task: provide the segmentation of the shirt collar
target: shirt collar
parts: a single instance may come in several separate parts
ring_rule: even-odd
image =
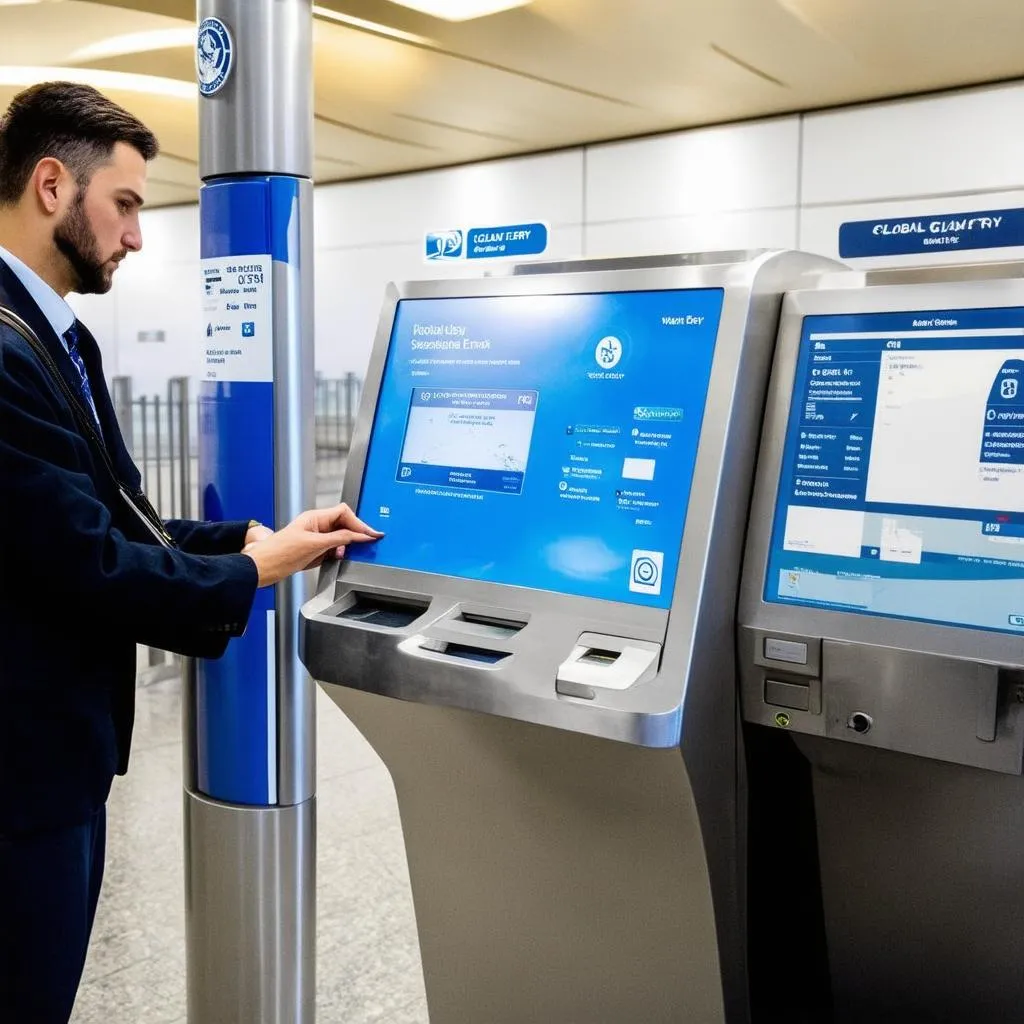
[[[33,270],[4,248],[0,246],[0,257],[15,275],[36,303],[62,343],[67,347],[64,335],[74,323],[76,318],[73,310],[65,300]]]

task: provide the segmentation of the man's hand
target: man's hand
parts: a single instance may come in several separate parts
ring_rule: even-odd
[[[244,542],[243,549],[252,544],[270,537],[275,532],[271,529],[263,524],[257,524],[250,527],[247,531]]]
[[[349,544],[370,542],[381,538],[383,534],[359,520],[347,505],[341,504],[331,508],[304,512],[282,529],[246,545],[242,552],[255,561],[259,575],[259,587],[272,585],[297,572],[318,566],[329,556],[341,558]]]

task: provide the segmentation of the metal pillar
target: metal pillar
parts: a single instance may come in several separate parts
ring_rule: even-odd
[[[207,372],[199,388],[198,488],[201,519],[256,519],[280,527],[313,501],[312,204],[312,0],[199,0],[197,62],[200,84],[200,212]],[[196,662],[187,673],[185,707],[185,857],[188,1024],[310,1024],[314,1019],[315,911],[315,692],[297,656],[296,625],[307,584],[301,576],[259,593],[246,631],[218,661]]]

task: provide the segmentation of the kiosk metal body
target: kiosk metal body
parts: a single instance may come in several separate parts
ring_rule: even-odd
[[[738,636],[744,718],[776,735],[761,734],[752,768],[773,792],[762,845],[782,866],[772,880],[778,898],[795,903],[802,888],[818,906],[832,1006],[812,1019],[846,1022],[970,1020],[986,1024],[1017,1019],[1024,996],[1024,782],[1020,779],[1024,731],[1024,405],[1024,284],[1019,266],[875,274],[849,288],[799,292],[786,297],[771,384],[745,559]],[[776,1012],[796,1014],[800,987],[778,986]],[[805,785],[810,831],[798,818]],[[804,872],[785,874],[785,863],[806,865]],[[797,849],[800,833],[817,849]],[[803,757],[791,759],[792,741]]]
[[[345,483],[344,498],[407,548],[407,567],[382,543],[379,556],[323,569],[316,597],[302,610],[301,653],[308,670],[378,751],[394,779],[405,837],[432,1024],[467,1021],[746,1021],[744,798],[733,645],[736,587],[763,402],[782,292],[836,265],[798,253],[736,253],[542,267],[504,278],[401,286],[390,291],[382,315]],[[518,339],[551,334],[546,356],[506,379],[501,401],[538,405],[530,468],[495,478],[509,490],[471,532],[469,515],[399,488],[459,492],[490,487],[481,470],[438,469],[418,463],[423,430],[448,431],[463,422],[443,395],[457,369],[415,360],[410,337],[460,325],[455,302],[513,317]],[[598,548],[569,547],[558,531],[571,520],[586,537],[624,543],[586,518],[607,514],[629,538],[645,519],[633,495],[652,496],[656,470],[692,441],[692,479],[681,473],[660,509],[678,517],[676,550],[616,555],[598,582],[583,579]],[[570,405],[586,370],[606,387],[593,355],[614,367],[625,349],[639,350],[650,333],[650,393],[696,390],[677,417],[651,427],[648,408],[609,396],[598,420]],[[560,309],[594,310],[645,308],[647,313],[609,339],[598,315],[589,334]],[[420,569],[435,548],[456,554],[464,543],[476,553],[457,574]],[[630,461],[651,430],[667,440],[655,457]],[[697,304],[718,314],[714,334],[685,334],[687,325],[708,332]],[[709,356],[705,368],[684,361],[688,337]],[[506,355],[504,319],[493,318],[494,356]],[[528,585],[527,567],[543,562],[545,587]],[[660,573],[676,582],[656,599],[650,582]],[[400,521],[381,493],[416,510]],[[414,373],[401,378],[392,353],[397,345]],[[580,495],[579,511],[567,517],[560,496]],[[557,566],[578,557],[577,578]],[[481,369],[480,387],[494,387],[496,377]],[[486,421],[514,414],[495,404]],[[515,524],[504,518],[509,507],[524,508]],[[540,465],[557,448],[550,477]],[[537,505],[508,506],[526,493]],[[568,460],[580,450],[585,473]]]

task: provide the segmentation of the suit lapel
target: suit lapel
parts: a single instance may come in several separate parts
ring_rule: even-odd
[[[105,382],[99,348],[93,336],[79,321],[79,346],[86,366],[94,401],[109,455],[122,478],[138,486],[139,474],[125,446]],[[80,394],[80,376],[65,348],[63,342],[56,334],[45,315],[11,269],[0,258],[0,303],[12,309],[31,327],[55,362],[64,378],[76,395]]]
[[[66,381],[77,392],[79,378],[61,339],[56,334],[42,311],[11,269],[0,258],[0,303],[12,309],[32,328],[56,363]]]

